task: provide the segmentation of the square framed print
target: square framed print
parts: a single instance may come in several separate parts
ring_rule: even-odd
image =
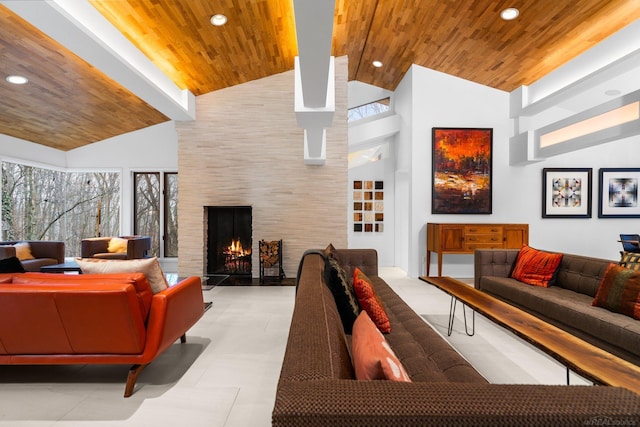
[[[542,215],[543,218],[591,218],[592,214],[591,206],[592,168],[543,168]]]
[[[598,218],[640,218],[640,210],[638,189],[638,185],[640,181],[640,168],[601,168],[599,172],[599,205]]]
[[[432,128],[432,214],[492,214],[492,146],[493,128]]]

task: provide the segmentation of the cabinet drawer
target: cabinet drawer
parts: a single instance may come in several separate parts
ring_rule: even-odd
[[[503,227],[494,225],[486,224],[488,225],[481,225],[465,226],[464,233],[465,231],[465,235],[476,234],[492,234],[496,233],[497,234],[502,235],[503,231]]]
[[[474,249],[499,249],[503,248],[503,246],[502,242],[498,243],[467,243],[465,246],[465,250],[472,253],[476,250]]]
[[[465,239],[466,244],[483,243],[502,244],[503,238],[501,234],[496,233],[494,234],[466,234]]]

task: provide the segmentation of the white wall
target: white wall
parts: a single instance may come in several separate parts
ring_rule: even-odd
[[[617,241],[619,233],[640,231],[640,219],[598,219],[598,168],[625,167],[640,167],[640,136],[633,137],[550,158],[540,162],[521,166],[509,166],[509,138],[512,132],[512,124],[509,118],[509,94],[464,80],[414,65],[396,93],[396,110],[409,125],[409,136],[403,135],[398,138],[400,152],[410,152],[410,197],[397,210],[407,209],[408,226],[405,232],[402,226],[396,227],[396,256],[406,250],[408,258],[395,263],[403,268],[406,263],[408,274],[415,277],[425,273],[426,239],[425,223],[430,222],[521,222],[530,224],[530,244],[538,248],[575,253],[610,259],[618,259],[621,246]],[[431,127],[493,127],[493,213],[489,215],[431,215]],[[542,219],[542,169],[546,167],[593,167],[592,219]],[[443,274],[461,277],[473,277],[473,255],[446,255],[444,259]],[[396,204],[401,201],[396,190]],[[402,90],[411,85],[412,91]],[[437,261],[432,256],[432,265]]]
[[[381,160],[349,169],[348,178],[348,197],[349,201],[347,210],[348,220],[348,248],[372,248],[378,250],[378,261],[380,266],[394,266],[394,240],[395,192],[395,160],[393,156],[393,150],[389,150],[391,155]],[[353,184],[354,180],[362,180],[383,181],[384,190],[384,232],[354,232],[353,207]]]

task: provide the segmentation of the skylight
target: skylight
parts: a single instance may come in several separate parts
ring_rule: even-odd
[[[348,112],[348,122],[353,122],[359,120],[388,112],[390,109],[390,98],[386,98],[380,100],[349,109]]]

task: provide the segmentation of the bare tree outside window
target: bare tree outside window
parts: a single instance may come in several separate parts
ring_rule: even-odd
[[[156,172],[134,172],[134,234],[149,236],[151,239],[151,248],[149,251],[149,256],[159,256],[160,243],[160,173]]]
[[[87,237],[117,235],[119,230],[120,200],[120,173],[102,172],[65,172],[2,161],[2,240],[60,240],[65,241],[66,256],[80,256],[80,240]]]
[[[165,228],[164,251],[165,257],[177,257],[178,255],[178,198],[178,173],[165,173]]]

